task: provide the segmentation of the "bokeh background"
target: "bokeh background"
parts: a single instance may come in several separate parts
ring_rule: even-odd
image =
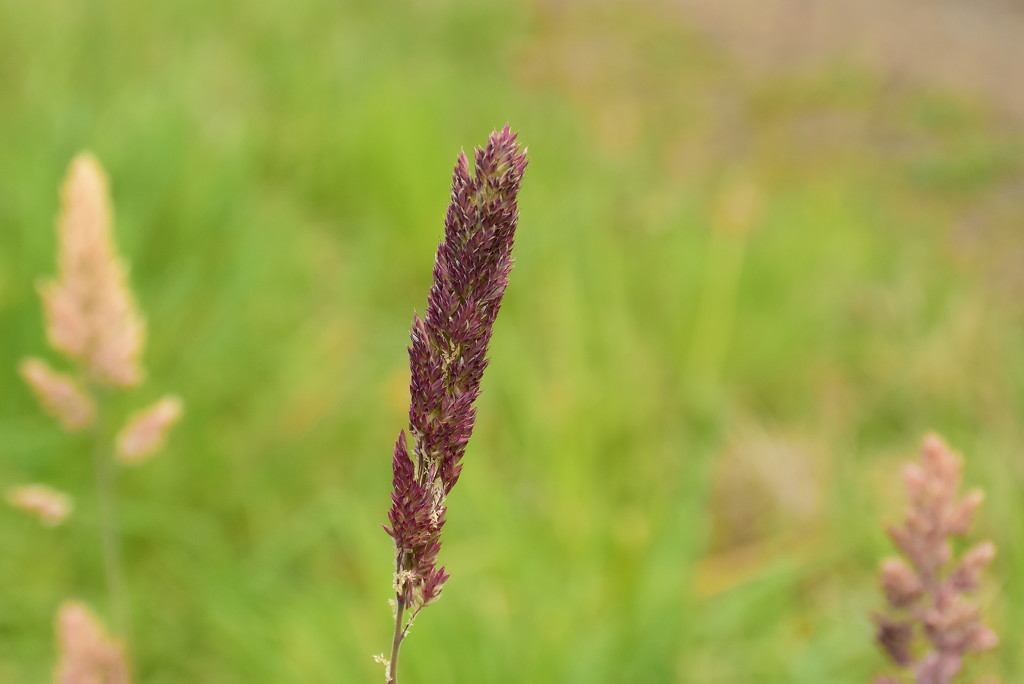
[[[139,680],[148,683],[371,682],[383,677],[371,657],[389,644],[392,549],[384,531],[392,445],[407,408],[406,336],[413,309],[423,308],[455,155],[508,121],[530,147],[515,270],[495,334],[476,432],[450,507],[443,558],[453,574],[441,603],[424,612],[403,649],[402,682],[786,682],[864,682],[885,664],[873,644],[869,612],[882,606],[874,572],[889,548],[881,526],[902,514],[899,468],[932,429],[965,454],[967,480],[988,492],[977,535],[995,538],[1001,552],[981,599],[1004,644],[973,670],[1019,681],[1024,669],[1024,203],[1024,10],[1020,3],[951,1],[460,2],[0,0],[0,486],[44,480],[76,495],[76,517],[53,531],[12,510],[0,512],[0,683],[47,682],[53,660],[52,617],[62,599],[79,596],[106,612],[87,450],[41,414],[14,371],[19,357],[45,352],[36,282],[53,271],[57,187],[74,152],[91,148],[110,170],[119,238],[149,329],[148,382],[122,402],[125,409],[173,391],[183,395],[188,413],[160,458],[119,476]]]

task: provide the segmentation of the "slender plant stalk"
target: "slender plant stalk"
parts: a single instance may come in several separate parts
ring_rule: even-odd
[[[114,465],[104,427],[102,398],[97,399],[97,419],[93,429],[93,452],[95,487],[99,516],[99,531],[105,578],[114,632],[124,641],[128,653],[129,624],[118,521]],[[101,393],[96,391],[95,396],[101,397]]]
[[[406,631],[403,627],[404,601],[401,595],[398,595],[396,599],[396,609],[394,631],[392,646],[389,660],[387,666],[387,684],[396,684],[397,678],[397,671],[400,647]]]

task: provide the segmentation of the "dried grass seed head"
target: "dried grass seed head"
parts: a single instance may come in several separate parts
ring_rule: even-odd
[[[19,364],[19,373],[34,393],[43,409],[59,421],[64,429],[70,432],[77,432],[88,428],[95,422],[96,408],[94,401],[74,378],[54,370],[42,360],[28,357]]]
[[[80,363],[91,382],[124,388],[135,386],[142,380],[140,359],[144,338],[144,326],[127,283],[126,270],[116,250],[113,239],[107,180],[97,160],[90,154],[81,154],[72,161],[62,192],[62,207],[57,226],[58,250],[58,274],[56,279],[44,285],[41,290],[49,340],[52,347]]]
[[[180,418],[183,412],[183,403],[177,396],[167,396],[130,417],[116,438],[116,455],[121,462],[127,464],[138,464],[147,460],[163,447],[173,426]]]
[[[58,660],[54,680],[55,684],[129,684],[131,680],[123,643],[108,635],[98,619],[85,604],[74,601],[67,601],[59,608],[56,624],[58,647]]]
[[[890,559],[883,564],[879,579],[894,616],[876,616],[877,640],[895,664],[913,674],[918,682],[929,684],[950,684],[961,670],[966,653],[991,649],[999,642],[995,633],[982,622],[980,608],[966,596],[979,585],[982,571],[995,558],[995,546],[989,541],[971,547],[958,561],[954,559],[950,538],[967,535],[982,497],[976,490],[960,497],[962,461],[941,439],[931,434],[923,442],[919,462],[905,466],[903,474],[909,503],[903,524],[889,528],[889,535],[906,560]],[[919,636],[925,648],[914,649]],[[883,678],[875,681],[900,681],[893,678]]]
[[[12,487],[6,494],[6,499],[11,506],[34,516],[46,526],[56,526],[63,522],[73,510],[73,502],[69,496],[48,486],[39,484],[29,484]]]

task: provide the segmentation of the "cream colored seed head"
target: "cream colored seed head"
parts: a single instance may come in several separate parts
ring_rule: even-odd
[[[106,178],[97,160],[89,154],[81,154],[72,161],[62,192],[62,209],[57,223],[58,251],[58,275],[56,280],[43,286],[42,294],[49,341],[54,348],[80,363],[92,382],[120,387],[133,387],[141,381],[140,357],[144,339],[144,325],[138,314],[127,282],[125,268],[117,254],[112,235],[111,216]]]
[[[96,407],[92,399],[72,377],[53,370],[43,360],[28,357],[19,364],[19,372],[31,389],[46,412],[57,418],[65,429],[72,432],[87,428],[95,422]]]
[[[70,497],[59,491],[44,485],[32,484],[16,486],[8,491],[6,497],[9,504],[13,507],[28,513],[36,517],[46,526],[56,526],[64,521],[74,508]]]
[[[68,600],[59,608],[56,627],[59,657],[54,679],[55,684],[129,684],[131,680],[123,645],[120,641],[109,636],[95,615],[83,603]]]
[[[181,400],[173,395],[161,399],[151,406],[133,415],[128,421],[117,437],[116,444],[117,457],[122,462],[128,464],[137,464],[145,461],[163,446],[171,428],[181,417],[183,409]]]

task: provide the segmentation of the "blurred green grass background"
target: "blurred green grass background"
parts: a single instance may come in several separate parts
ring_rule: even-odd
[[[51,532],[12,510],[0,513],[0,682],[46,682],[53,662],[52,617],[62,599],[80,596],[105,612],[87,450],[41,415],[14,372],[18,358],[45,351],[36,281],[53,271],[56,191],[70,157],[83,147],[96,151],[111,175],[120,243],[149,326],[148,381],[123,407],[175,391],[188,411],[164,455],[119,477],[139,680],[143,682],[366,682],[383,675],[372,659],[390,639],[391,542],[384,533],[393,439],[406,420],[407,332],[413,308],[423,308],[455,155],[507,121],[530,147],[515,270],[497,327],[475,435],[450,506],[443,559],[453,574],[442,601],[422,615],[403,650],[402,682],[862,682],[885,665],[872,643],[869,612],[881,606],[874,570],[889,548],[880,525],[902,514],[898,470],[927,430],[937,430],[966,455],[966,480],[988,491],[977,534],[995,539],[1001,551],[982,601],[1004,644],[977,667],[1016,680],[1024,668],[1024,496],[1024,334],[1024,142],[1019,123],[960,93],[926,90],[837,61],[806,72],[754,76],[667,9],[645,4],[286,1],[140,3],[0,0],[0,486],[43,480],[74,493],[80,509],[68,524]]]

